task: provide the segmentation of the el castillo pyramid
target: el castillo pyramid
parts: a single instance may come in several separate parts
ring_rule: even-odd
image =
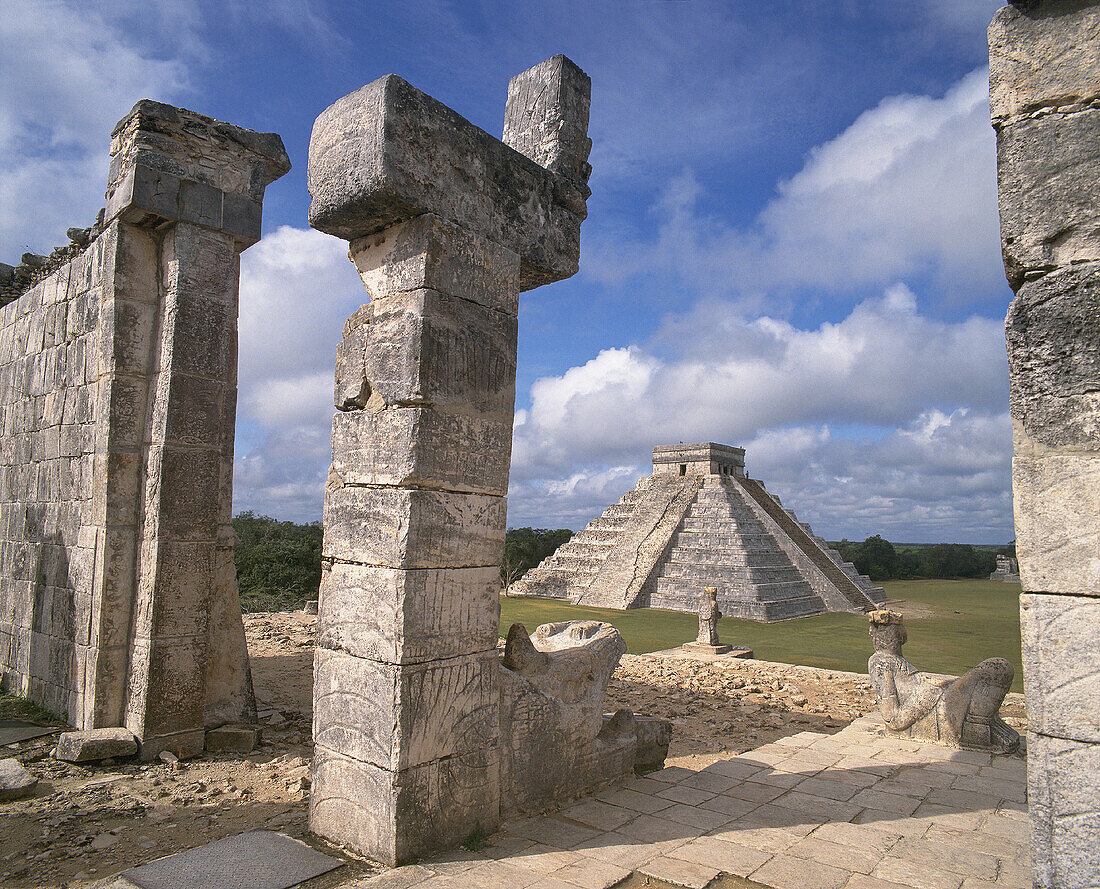
[[[575,604],[619,609],[653,607],[694,612],[704,587],[717,586],[719,607],[725,616],[773,622],[829,611],[865,612],[878,607],[887,596],[795,516],[758,480],[745,476],[745,449],[710,442],[656,447],[653,451],[653,472],[537,567],[530,570],[509,590],[514,595],[566,598]]]

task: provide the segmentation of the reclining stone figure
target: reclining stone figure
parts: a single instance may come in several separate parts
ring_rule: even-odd
[[[934,740],[961,747],[978,747],[1008,753],[1019,748],[1020,736],[998,716],[999,708],[1012,683],[1014,667],[1004,658],[988,658],[960,677],[920,672],[902,656],[902,647],[908,639],[901,614],[887,610],[877,610],[869,614],[870,634],[875,650],[867,664],[872,686],[879,697],[879,708],[889,730],[908,737]]]

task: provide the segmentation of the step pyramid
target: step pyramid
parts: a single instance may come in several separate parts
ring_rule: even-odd
[[[757,480],[744,476],[744,449],[712,443],[657,447],[653,453],[654,472],[510,588],[510,595],[564,598],[576,604],[613,608],[653,607],[695,612],[704,586],[717,586],[719,606],[724,615],[770,622],[830,611],[867,612],[881,605],[887,596],[801,521]]]

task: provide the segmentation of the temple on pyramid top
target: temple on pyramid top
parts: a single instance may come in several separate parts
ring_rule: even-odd
[[[654,475],[672,475],[707,474],[744,476],[745,449],[711,442],[705,443],[668,445],[654,447],[652,454]]]
[[[553,554],[511,586],[510,595],[564,598],[576,604],[613,608],[653,607],[694,612],[704,587],[717,586],[719,607],[726,616],[772,622],[830,611],[867,612],[886,601],[885,592],[863,576],[757,480],[746,476],[744,448],[708,442],[657,446],[653,450],[653,472]]]

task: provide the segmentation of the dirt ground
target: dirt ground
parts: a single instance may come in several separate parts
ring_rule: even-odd
[[[87,887],[140,863],[254,828],[279,830],[324,850],[332,848],[306,831],[311,749],[312,650],[316,617],[298,613],[246,614],[245,623],[264,740],[252,754],[206,757],[182,763],[105,762],[83,767],[50,759],[55,737],[25,742],[0,751],[0,757],[15,756],[41,780],[33,797],[0,805],[0,885],[7,887]],[[670,719],[675,727],[668,763],[696,767],[804,730],[833,732],[874,707],[866,676],[755,661],[725,660],[714,664],[626,654],[611,682],[606,709],[628,707],[636,712]],[[312,889],[338,885],[378,869],[370,862],[354,861],[309,884]],[[1025,723],[1021,696],[1012,694],[1006,702],[1005,716],[1019,731]]]

